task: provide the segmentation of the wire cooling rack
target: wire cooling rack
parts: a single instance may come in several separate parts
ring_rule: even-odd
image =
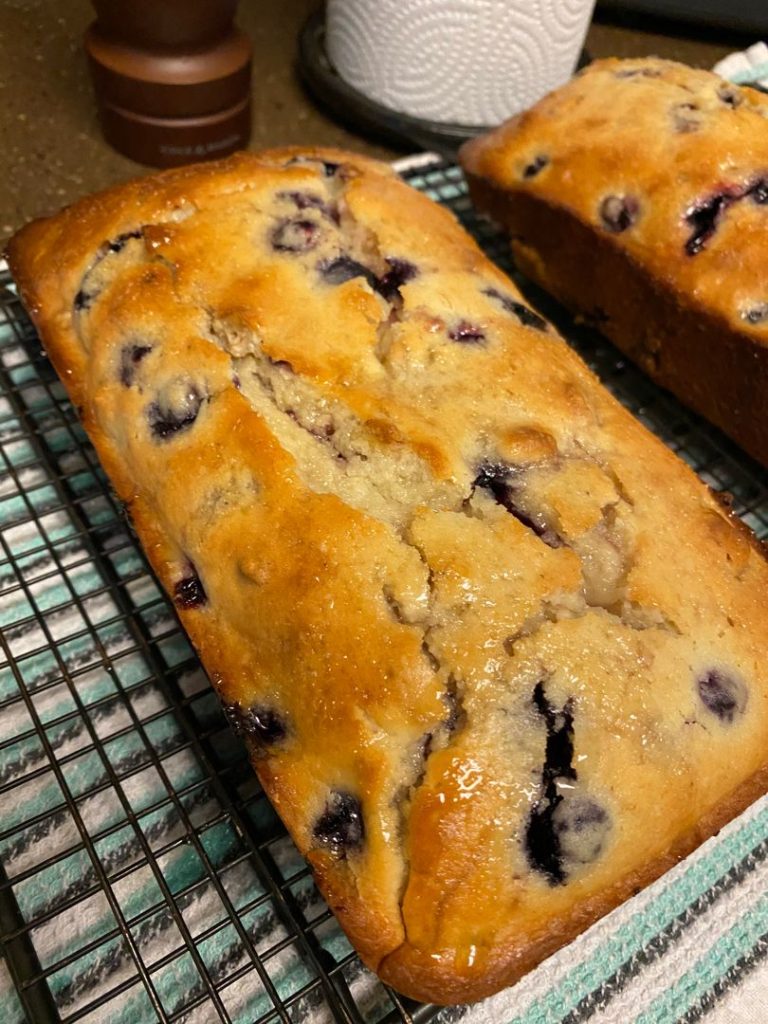
[[[63,1022],[254,1022],[339,1021],[348,1024],[423,1024],[438,1011],[401,999],[362,967],[318,893],[308,870],[261,791],[239,741],[228,730],[220,708],[111,491],[86,436],[19,303],[7,272],[0,268],[0,950],[0,1018],[4,1024]],[[768,536],[768,475],[722,436],[649,382],[596,333],[580,327],[536,289],[525,288],[620,399],[690,463],[709,485],[732,494],[735,509],[761,538]],[[410,183],[453,209],[495,260],[508,268],[503,239],[472,212],[460,169],[434,159],[403,172]]]

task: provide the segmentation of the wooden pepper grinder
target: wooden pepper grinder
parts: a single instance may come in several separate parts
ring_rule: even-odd
[[[246,146],[250,135],[250,88],[252,47],[247,36],[233,25],[238,0],[92,0],[98,17],[86,32],[85,41],[104,137],[116,150],[141,163],[163,167],[219,157]]]

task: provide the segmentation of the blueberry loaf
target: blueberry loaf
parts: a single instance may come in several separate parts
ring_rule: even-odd
[[[462,159],[475,201],[509,229],[515,258],[524,272],[576,312],[593,323],[656,380],[727,433],[756,458],[768,466],[768,417],[764,416],[768,376],[768,96],[727,83],[711,73],[656,59],[610,60],[595,63],[529,111],[463,148]]]
[[[169,172],[116,188],[24,229],[11,243],[10,261],[25,302],[146,549],[268,793],[363,960],[396,988],[423,1001],[468,1002],[505,986],[696,846],[768,787],[768,565],[758,544],[681,462],[627,413],[446,212],[374,162],[328,150],[280,150]]]

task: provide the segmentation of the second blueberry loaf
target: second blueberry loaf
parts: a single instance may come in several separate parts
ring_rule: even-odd
[[[682,463],[623,409],[447,213],[378,164],[334,151],[272,151],[159,175],[114,189],[23,230],[11,244],[11,266],[40,334],[237,731],[246,739],[258,775],[362,958],[397,988],[417,998],[445,1002],[474,1000],[508,984],[679,859],[765,790],[768,783],[768,565],[759,547]]]
[[[740,89],[707,72],[656,59],[610,60],[599,61],[527,112],[465,147],[462,156],[475,201],[510,230],[515,258],[525,273],[595,325],[660,383],[729,434],[755,457],[768,466],[768,241],[768,97],[750,89]]]

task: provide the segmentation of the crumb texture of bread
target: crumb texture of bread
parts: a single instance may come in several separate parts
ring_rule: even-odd
[[[768,664],[766,660],[768,567],[759,546],[686,466],[625,411],[445,210],[402,183],[386,166],[332,150],[281,150],[155,175],[96,196],[23,230],[11,243],[10,262],[25,303],[146,549],[270,797],[363,960],[396,988],[420,1000],[470,1002],[507,985],[684,855],[764,791],[768,782]]]
[[[599,60],[529,110],[483,137],[465,144],[461,156],[475,202],[510,230],[514,258],[527,275],[600,330],[656,380],[727,433],[756,458],[768,466],[768,420],[763,413],[768,384],[768,264],[765,241],[768,224],[768,96],[674,62],[652,59]]]

